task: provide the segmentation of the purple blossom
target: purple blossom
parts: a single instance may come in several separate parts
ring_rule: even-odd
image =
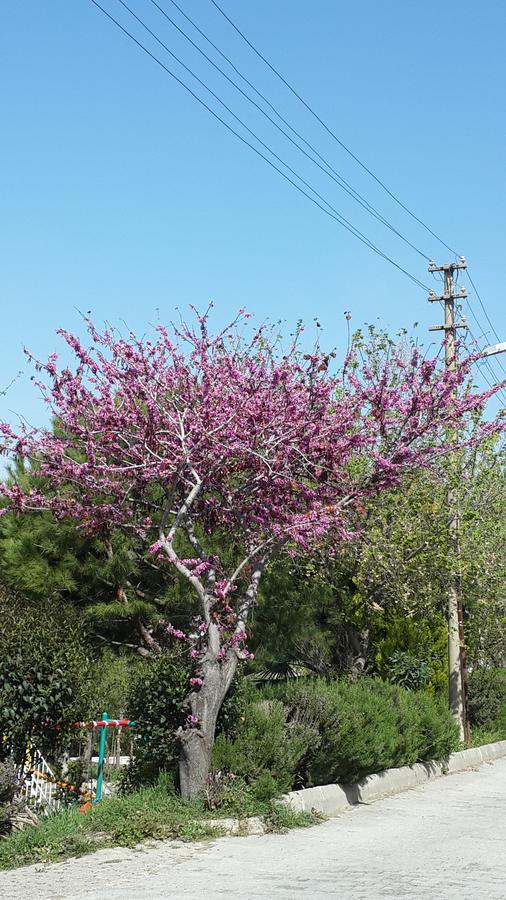
[[[163,545],[162,544],[160,540],[157,540],[157,541],[150,545],[148,548],[147,552],[151,555],[156,555],[161,550]]]
[[[166,627],[166,632],[169,636],[175,638],[176,640],[187,641],[187,636],[185,632],[181,630],[176,628],[170,623]]]

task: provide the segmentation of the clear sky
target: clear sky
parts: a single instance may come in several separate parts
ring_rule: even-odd
[[[332,221],[229,133],[86,0],[27,0],[3,4],[0,34],[0,83],[2,87],[2,137],[0,143],[0,289],[2,301],[2,351],[0,355],[0,390],[22,369],[24,373],[0,400],[0,418],[19,412],[40,423],[42,417],[22,354],[23,343],[42,357],[59,348],[55,328],[80,329],[79,309],[119,325],[122,319],[141,334],[158,318],[170,320],[175,308],[215,300],[217,321],[224,321],[243,305],[258,316],[288,320],[320,318],[329,343],[344,347],[344,310],[352,310],[354,325],[378,321],[393,332],[416,321],[420,335],[428,341],[427,326],[440,320],[441,310],[428,305],[425,292]],[[470,269],[497,332],[506,341],[504,250],[506,236],[505,101],[506,6],[502,0],[400,0],[341,2],[326,0],[221,0],[222,7],[313,106],[342,140],[426,223],[469,260]],[[396,206],[323,130],[241,40],[208,0],[178,0],[184,9],[324,157],[416,246],[438,261],[448,261],[449,252]],[[357,205],[301,154],[197,55],[148,0],[128,0],[132,8],[268,144],[373,241],[424,283],[432,283],[423,259]],[[116,0],[99,1],[181,75],[181,70]],[[490,331],[476,298],[472,304],[481,324],[469,318],[475,335]],[[169,14],[200,40],[168,0],[157,0]]]

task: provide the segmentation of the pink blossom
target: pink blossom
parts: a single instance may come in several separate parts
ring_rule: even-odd
[[[147,552],[151,555],[156,555],[161,550],[163,546],[160,540],[158,540],[152,544],[148,547]]]
[[[176,628],[170,623],[166,627],[166,633],[177,640],[183,641],[187,640],[187,636],[185,632],[181,630]]]

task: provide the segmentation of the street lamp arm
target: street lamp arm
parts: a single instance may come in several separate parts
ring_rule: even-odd
[[[481,357],[486,357],[496,355],[501,353],[506,352],[506,342],[502,342],[486,347],[481,353]]]

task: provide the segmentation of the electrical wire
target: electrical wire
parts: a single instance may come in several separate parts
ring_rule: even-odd
[[[477,360],[479,371],[481,376],[491,389],[497,388],[497,386],[503,384],[503,379],[498,378],[496,373],[494,371],[490,361],[487,357],[483,357]],[[506,405],[506,395],[502,386],[496,392],[497,396],[501,398],[503,403]],[[469,326],[466,328],[476,347],[478,346],[478,340],[474,335]],[[484,365],[487,368],[494,382],[491,382],[483,370]],[[470,351],[471,353],[477,351]]]
[[[341,224],[345,223],[355,236],[363,240],[372,249],[413,279],[414,277],[396,263],[374,244],[331,204],[308,182],[267,145],[240,117],[235,114],[231,108],[170,49],[128,5],[125,0],[118,0],[121,4],[164,49],[216,100],[222,105],[245,130],[279,162],[320,199],[338,217]],[[416,281],[421,286],[423,282]]]
[[[471,285],[477,297],[486,319],[490,327],[493,334],[498,342],[501,343],[501,338],[495,328],[488,314],[487,310],[474,281],[468,269],[467,268],[466,273]],[[499,359],[498,361],[502,369],[504,369],[502,363]]]
[[[250,48],[282,82],[307,110],[320,124],[325,130],[339,145],[394,201],[429,233],[454,255],[458,257],[458,253],[453,249],[391,191],[387,186],[332,130],[305,99],[301,96],[293,86],[257,48],[240,29],[215,0],[209,0],[212,4]]]
[[[494,370],[490,360],[486,357],[483,357],[483,359],[478,361],[481,369],[485,365],[494,381],[494,386],[506,384],[506,380],[501,378],[497,376],[497,374]],[[501,385],[498,392],[502,397],[504,402],[506,403],[506,396],[504,393],[504,389]],[[484,374],[482,371],[482,375]]]
[[[487,334],[482,327],[482,325],[475,312],[472,305],[469,302],[468,306],[468,310],[482,334],[486,338]],[[500,369],[506,374],[502,361],[499,357],[499,355],[493,359],[498,364]],[[488,359],[486,356],[484,359]]]
[[[324,207],[281,170],[266,156],[234,129],[209,106],[198,95],[116,19],[95,0],[90,1],[129,38],[181,86],[223,125],[241,141],[258,155],[302,194],[371,249],[402,272],[416,284],[426,290],[427,286],[380,250],[364,235],[343,217],[334,207],[294,170],[290,167],[244,123],[208,86],[191,71],[127,5],[123,0],[119,1],[124,7],[168,53],[236,119],[268,152],[325,204]],[[484,357],[480,364],[480,373],[490,388],[498,387],[500,383],[488,359]],[[479,299],[484,313],[495,334],[498,337],[472,279],[469,274],[471,283]],[[482,370],[483,363],[487,368],[495,382],[491,382]],[[496,392],[506,403],[502,386]],[[470,335],[474,338],[469,328]],[[472,313],[478,323],[476,316]]]
[[[377,177],[337,136],[333,134],[322,120],[293,87],[245,35],[225,12],[216,0],[211,0],[216,9],[226,20],[253,51],[289,89],[292,93],[325,128],[352,157],[355,161],[371,175],[392,198],[397,202],[452,253],[457,256],[457,253],[423,222],[408,209]],[[232,67],[239,75],[270,107],[295,134],[307,144],[313,151],[317,153],[314,147],[307,142],[281,115],[265,96],[240,72],[227,55],[223,53],[217,45],[209,39],[205,33],[184,11],[175,0],[169,0],[179,11]],[[471,285],[474,290],[487,321],[498,342],[502,341],[491,320],[484,303],[469,271],[466,270]],[[505,371],[502,361],[498,360],[500,368]],[[425,256],[418,248],[414,248],[420,255]],[[327,160],[323,160],[326,165],[330,165]],[[383,220],[389,228],[390,224]],[[157,5],[156,0],[150,0]],[[394,228],[396,234],[400,233]],[[405,240],[404,236],[400,236]]]
[[[370,214],[396,235],[426,261],[430,261],[430,257],[407,238],[343,177],[321,153],[302,135],[289,122],[274,106],[239,70],[228,57],[183,10],[175,0],[169,0],[184,17],[198,32],[227,62],[247,85],[272,109],[275,114],[297,138],[301,141],[317,156],[316,160],[296,141],[246,92],[181,28],[156,0],[149,0],[152,4],[179,33],[251,104],[308,159],[320,169]],[[317,160],[321,160],[323,167]],[[123,0],[118,1],[124,5]]]
[[[180,78],[113,16],[96,0],[89,0],[98,9],[130,39],[196,100],[201,105],[228,130],[266,162],[279,174],[302,194],[319,208],[381,257],[387,261],[423,290],[428,290],[428,286],[422,282],[385,253],[357,229],[307,182],[264,143],[218,96],[181,61],[174,54],[135,13],[128,8],[123,0],[119,0],[129,11],[155,39],[185,69],[210,93],[214,96],[227,111],[276,159],[289,171],[314,193],[314,197],[310,195],[288,175],[238,132],[214,110]],[[315,197],[321,200],[328,208],[322,205]]]

